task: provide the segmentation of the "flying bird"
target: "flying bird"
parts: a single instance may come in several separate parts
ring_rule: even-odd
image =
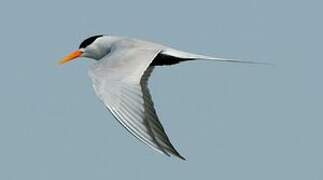
[[[96,94],[117,120],[124,127],[134,136],[153,149],[168,156],[172,155],[184,160],[184,158],[174,147],[170,141],[157,115],[148,87],[148,80],[154,68],[158,66],[173,65],[184,61],[201,60],[208,60],[224,62],[260,64],[256,62],[236,60],[237,59],[227,59],[207,56],[180,51],[163,45],[142,40],[123,37],[100,35],[96,35],[86,39],[80,44],[79,49],[71,53],[62,59],[59,63],[63,64],[79,57],[86,57],[97,61],[92,64],[89,70],[89,75],[93,83],[93,87]]]

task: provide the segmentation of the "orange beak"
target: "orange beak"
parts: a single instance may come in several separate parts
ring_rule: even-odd
[[[60,61],[59,60],[59,64],[63,64],[68,62],[81,56],[82,52],[79,50],[77,50],[73,52],[66,56]]]

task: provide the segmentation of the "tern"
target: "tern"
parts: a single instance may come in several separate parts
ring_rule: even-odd
[[[89,75],[92,81],[94,90],[96,94],[119,123],[134,136],[151,148],[159,152],[168,156],[172,155],[184,160],[185,159],[174,147],[170,141],[157,115],[148,87],[148,80],[154,68],[158,66],[173,65],[184,61],[201,60],[209,60],[223,62],[262,64],[257,62],[213,57],[190,53],[178,50],[159,44],[137,39],[123,37],[102,35],[96,35],[86,39],[80,44],[79,49],[71,53],[62,59],[59,63],[63,64],[79,57],[85,57],[97,61],[92,64],[89,70]]]

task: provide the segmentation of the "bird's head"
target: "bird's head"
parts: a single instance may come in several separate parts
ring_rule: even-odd
[[[104,43],[104,37],[106,36],[100,35],[94,35],[96,36],[92,36],[86,39],[80,44],[79,49],[73,52],[66,56],[60,61],[59,60],[59,64],[63,64],[70,61],[75,59],[79,57],[85,57],[97,60],[101,59],[104,55],[105,56],[108,52],[109,47],[106,47],[106,43]]]

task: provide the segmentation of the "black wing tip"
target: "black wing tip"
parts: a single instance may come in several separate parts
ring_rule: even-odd
[[[185,161],[187,159],[185,157],[180,154],[175,150],[175,152],[167,152],[178,158]],[[168,156],[169,156],[169,155],[168,154]]]
[[[178,158],[183,159],[181,160],[186,160],[184,156],[183,156],[173,147],[174,152],[171,153]]]
[[[169,157],[173,156],[184,161],[188,160],[186,158],[179,154],[177,154],[171,153],[171,155],[167,153],[166,155],[166,153],[162,153]]]
[[[175,156],[182,160],[186,161],[186,158],[182,156],[179,154]]]
[[[172,157],[173,156],[180,159],[185,161],[186,159],[186,158],[177,152],[176,149],[173,148],[172,151],[167,150],[163,150],[159,151],[163,153],[161,154],[167,155],[165,156]]]

